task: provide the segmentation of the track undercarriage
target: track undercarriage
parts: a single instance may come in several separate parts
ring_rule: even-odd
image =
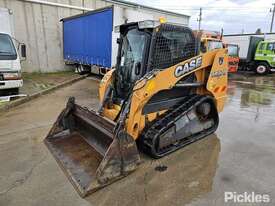
[[[174,151],[187,145],[203,138],[212,133],[217,129],[218,125],[218,113],[215,106],[213,99],[210,97],[198,95],[188,95],[184,100],[184,101],[172,108],[152,122],[143,132],[142,137],[139,142],[139,146],[144,151],[151,156],[155,158],[159,158],[164,156]]]

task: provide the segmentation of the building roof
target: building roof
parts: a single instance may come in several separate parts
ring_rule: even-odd
[[[148,10],[155,11],[165,14],[172,15],[180,17],[184,17],[189,19],[190,17],[189,15],[178,13],[170,11],[165,10],[152,7],[144,5],[131,2],[122,0],[103,0],[106,2],[115,4],[122,5],[135,8],[139,8]]]

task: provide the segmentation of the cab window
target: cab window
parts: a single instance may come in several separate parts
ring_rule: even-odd
[[[203,53],[207,52],[207,49],[204,42],[201,42],[200,47],[201,52]]]
[[[15,60],[17,58],[17,54],[12,40],[10,36],[6,34],[0,33],[0,60]]]
[[[259,50],[264,50],[265,49],[264,46],[265,48],[265,43],[261,43],[259,46]]]
[[[237,45],[228,45],[228,55],[231,56],[238,56],[238,54],[239,50]]]
[[[275,43],[268,43],[267,46],[267,50],[274,51],[275,49]]]
[[[208,44],[208,51],[211,51],[215,49],[219,49],[223,48],[223,43],[220,41],[209,41]]]

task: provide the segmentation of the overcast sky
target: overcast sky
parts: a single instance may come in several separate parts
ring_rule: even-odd
[[[270,11],[270,9],[274,0],[192,0],[128,0],[133,2],[158,8],[169,10],[180,13],[187,14],[191,16],[190,22],[190,26],[194,29],[198,29],[198,24],[197,20],[199,13],[199,8],[202,7],[202,29],[220,31],[222,27],[224,30],[224,34],[241,33],[253,33],[258,29],[256,28],[261,28],[261,32],[269,32],[272,14]],[[275,32],[275,25],[273,30]]]

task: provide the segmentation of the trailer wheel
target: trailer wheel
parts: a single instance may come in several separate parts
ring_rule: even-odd
[[[255,72],[258,74],[263,75],[269,73],[270,69],[268,64],[264,62],[261,62],[257,64],[255,68]]]
[[[83,75],[89,73],[90,73],[90,72],[89,68],[84,66],[80,64],[81,65],[77,65],[76,64],[75,73],[81,74],[79,75]]]

